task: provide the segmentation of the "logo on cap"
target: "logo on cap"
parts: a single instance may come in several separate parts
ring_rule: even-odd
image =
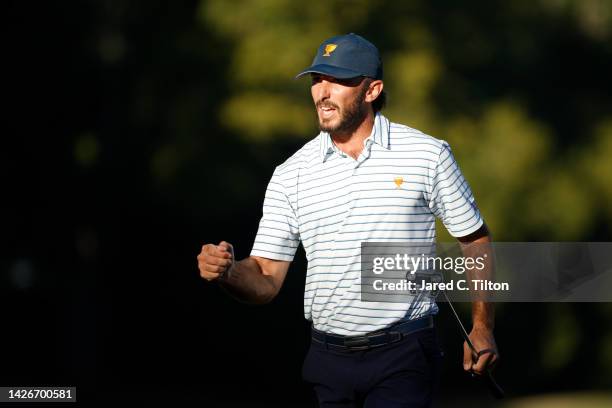
[[[330,56],[330,55],[337,47],[337,45],[335,44],[327,44],[325,47],[325,53],[322,55],[325,56]]]

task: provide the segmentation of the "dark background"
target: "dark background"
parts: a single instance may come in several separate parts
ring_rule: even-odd
[[[301,366],[308,344],[308,324],[303,318],[302,295],[306,264],[301,247],[280,294],[270,305],[255,307],[237,303],[199,277],[195,258],[203,243],[233,242],[238,259],[248,255],[258,226],[264,192],[273,170],[317,132],[307,84],[291,78],[309,62],[320,41],[332,35],[355,30],[378,44],[387,65],[390,119],[408,124],[450,141],[497,240],[550,241],[609,241],[611,226],[612,97],[608,83],[612,65],[610,34],[612,6],[605,2],[464,2],[398,2],[338,1],[297,5],[288,1],[231,2],[212,1],[172,2],[10,2],[3,4],[4,124],[1,169],[2,179],[0,309],[2,315],[0,385],[77,385],[80,405],[101,406],[121,399],[163,406],[315,406],[310,389],[301,382]],[[496,376],[513,398],[552,394],[588,399],[612,386],[612,309],[609,304],[499,304],[496,335],[503,359]],[[439,330],[447,355],[439,406],[495,405],[484,389],[461,374],[461,339],[445,305],[441,305]],[[469,304],[461,306],[463,319],[469,322]],[[280,59],[261,60],[270,52]]]

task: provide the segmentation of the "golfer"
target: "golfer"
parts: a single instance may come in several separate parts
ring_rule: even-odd
[[[381,113],[385,103],[382,62],[377,48],[361,36],[352,33],[331,38],[320,44],[312,65],[297,75],[310,77],[312,97],[318,118],[320,133],[274,170],[263,202],[263,213],[250,257],[235,261],[231,243],[205,244],[197,257],[200,274],[205,280],[217,282],[238,299],[254,303],[268,303],[279,293],[299,242],[304,247],[308,263],[304,295],[304,316],[312,325],[312,342],[303,367],[303,378],[313,386],[321,407],[430,407],[442,357],[433,320],[439,308],[433,300],[423,299],[403,303],[367,302],[360,300],[361,244],[365,242],[436,242],[435,217],[439,218],[452,236],[456,237],[464,248],[490,241],[489,233],[471,191],[446,143],[407,126],[391,122]],[[494,316],[492,304],[476,300],[472,304],[472,327],[469,337],[477,351],[485,351],[478,357],[464,344],[464,369],[481,375],[499,359],[493,334]]]

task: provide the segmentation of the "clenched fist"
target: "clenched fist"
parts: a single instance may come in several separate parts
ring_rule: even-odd
[[[222,240],[219,244],[220,245],[208,244],[203,245],[201,251],[197,257],[200,276],[208,281],[212,281],[224,277],[224,275],[228,274],[234,262],[234,254],[232,245]]]

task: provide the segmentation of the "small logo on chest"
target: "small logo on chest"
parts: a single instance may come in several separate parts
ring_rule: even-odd
[[[403,177],[395,177],[394,180],[395,185],[396,183],[397,188],[401,188],[401,184],[402,185],[404,181]]]

